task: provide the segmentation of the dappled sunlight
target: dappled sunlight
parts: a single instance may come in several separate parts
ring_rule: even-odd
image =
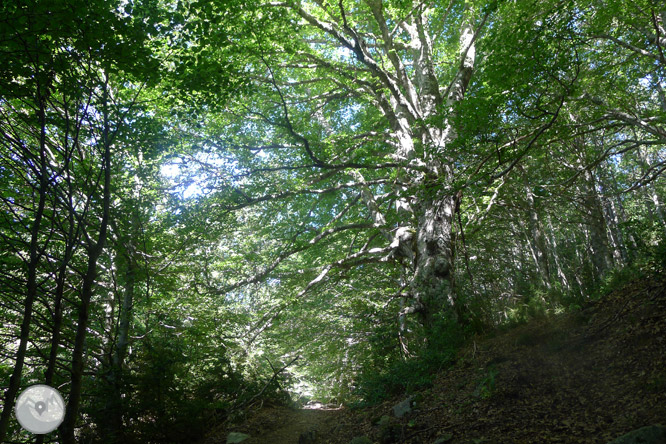
[[[431,444],[437,442],[603,442],[666,416],[664,275],[666,270],[666,15],[662,0],[445,0],[229,1],[175,0],[9,0],[0,3],[0,388],[0,442],[231,444]],[[31,424],[49,417],[48,399],[22,399],[31,384],[55,387],[67,401],[61,423],[51,436],[29,436]]]
[[[305,404],[302,408],[302,409],[309,410],[338,410],[342,409],[342,405],[330,404],[326,404],[318,402],[313,402]]]

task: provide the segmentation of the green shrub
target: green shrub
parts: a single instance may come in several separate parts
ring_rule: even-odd
[[[521,302],[514,307],[507,310],[507,319],[506,323],[510,326],[520,325],[528,322],[533,319],[537,319],[545,317],[549,311],[551,305],[549,302],[550,298],[547,299],[546,293],[541,290],[532,290],[524,296]]]
[[[367,370],[361,375],[355,394],[358,400],[354,405],[359,406],[374,405],[386,399],[400,394],[413,392],[430,386],[435,375],[444,368],[454,364],[457,352],[467,336],[466,331],[460,324],[451,319],[443,319],[433,327],[427,336],[428,340],[415,356],[410,359],[393,359],[385,369],[379,371]]]
[[[624,287],[631,282],[644,276],[645,274],[643,269],[639,263],[635,263],[626,267],[613,269],[607,272],[600,284],[591,294],[590,299],[596,300],[616,290]]]
[[[474,394],[482,399],[486,399],[490,398],[493,394],[495,390],[496,382],[496,377],[498,373],[494,366],[490,366],[484,374],[478,383],[476,388]]]
[[[666,272],[666,240],[662,239],[658,244],[649,248],[646,254],[646,258],[644,268],[647,271],[659,275],[664,275]]]

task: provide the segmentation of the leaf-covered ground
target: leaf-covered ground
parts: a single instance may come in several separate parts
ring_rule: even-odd
[[[457,365],[439,375],[431,388],[414,394],[414,411],[399,420],[391,416],[392,406],[403,399],[397,399],[363,411],[350,409],[310,411],[279,408],[263,409],[232,429],[222,428],[207,438],[206,444],[225,443],[228,430],[246,432],[253,436],[247,443],[285,444],[298,443],[302,433],[316,430],[316,440],[302,442],[348,444],[356,436],[366,436],[376,443],[433,443],[439,438],[451,443],[604,443],[641,426],[658,423],[666,424],[666,280],[639,280],[577,312],[534,321],[511,330],[471,341],[461,354]]]

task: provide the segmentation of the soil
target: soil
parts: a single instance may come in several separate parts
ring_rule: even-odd
[[[461,352],[456,365],[436,376],[434,384],[428,389],[412,394],[413,411],[401,419],[392,417],[392,407],[408,395],[365,409],[296,410],[285,407],[261,408],[242,423],[234,426],[220,426],[202,444],[225,443],[228,431],[238,431],[252,435],[247,444],[347,444],[356,436],[368,436],[373,443],[433,443],[439,438],[449,443],[605,443],[634,429],[651,424],[666,424],[666,279],[637,280],[576,312],[534,320],[522,326],[473,339]]]
[[[281,406],[264,407],[253,413],[241,424],[231,428],[224,427],[215,431],[201,444],[211,444],[226,443],[227,434],[231,431],[249,434],[251,437],[243,442],[243,444],[294,443],[299,443],[299,438],[304,439],[308,436],[309,440],[305,440],[305,444],[324,443],[329,438],[324,435],[330,434],[338,425],[335,420],[341,416],[341,409],[322,406],[316,406],[316,408],[308,408],[298,409]]]

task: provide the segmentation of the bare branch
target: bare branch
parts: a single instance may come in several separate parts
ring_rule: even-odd
[[[635,116],[620,110],[611,108],[600,98],[591,96],[587,93],[582,97],[597,105],[602,107],[607,110],[606,114],[628,124],[639,127],[651,134],[666,141],[666,130],[658,126],[652,124],[647,121],[650,119],[646,119]]]
[[[647,171],[628,188],[620,192],[625,193],[630,192],[648,184],[648,183],[652,182],[658,178],[666,169],[666,161],[663,161],[651,166]]]
[[[591,38],[611,41],[622,47],[642,56],[651,58],[656,60],[662,63],[666,63],[666,59],[662,53],[658,54],[654,54],[644,49],[631,44],[610,35],[606,34],[600,34],[596,35],[592,35]]]
[[[345,31],[352,36],[352,40],[348,38],[341,32],[340,27],[337,23],[325,22],[318,19],[300,7],[294,9],[297,13],[309,23],[330,35],[339,42],[346,48],[353,52],[358,60],[370,69],[370,70],[389,90],[399,106],[402,106],[409,116],[410,120],[414,121],[421,117],[417,111],[409,102],[400,90],[395,78],[383,69],[374,59],[368,51],[365,42],[355,30],[348,26],[343,27]]]

